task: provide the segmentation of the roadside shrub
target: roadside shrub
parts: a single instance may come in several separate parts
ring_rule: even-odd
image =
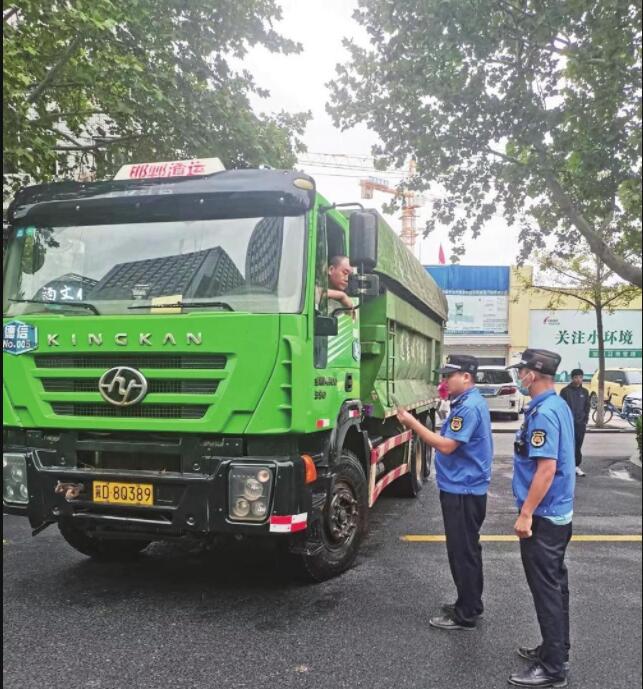
[[[639,452],[639,457],[643,462],[643,417],[638,417],[636,424],[636,434]]]

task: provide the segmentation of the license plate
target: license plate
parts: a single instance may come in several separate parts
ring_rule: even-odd
[[[112,504],[153,506],[153,484],[109,482],[93,481],[93,501],[103,503]]]
[[[494,388],[485,387],[481,387],[480,386],[479,391],[483,397],[494,397],[496,392]]]

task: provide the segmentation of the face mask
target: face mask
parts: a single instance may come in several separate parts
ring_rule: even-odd
[[[533,380],[528,384],[526,384],[527,376],[529,376],[529,374],[527,374],[524,378],[520,379],[520,389],[519,387],[520,393],[524,396],[530,396],[530,388],[532,384],[533,386]]]

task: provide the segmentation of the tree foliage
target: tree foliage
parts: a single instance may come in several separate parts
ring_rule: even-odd
[[[307,113],[267,115],[254,113],[249,99],[265,94],[241,64],[250,46],[261,45],[273,52],[295,53],[301,46],[279,35],[271,26],[282,16],[277,0],[81,0],[18,0],[3,3],[4,55],[3,115],[4,183],[16,172],[42,182],[67,173],[90,153],[99,177],[108,175],[123,162],[216,156],[228,166],[292,166],[307,117]]]
[[[641,287],[641,3],[612,0],[361,0],[354,16],[369,34],[370,45],[365,48],[347,39],[351,62],[338,66],[329,111],[344,129],[364,121],[384,142],[373,151],[386,164],[402,165],[410,156],[416,160],[418,176],[412,183],[417,189],[437,184],[446,191],[443,199],[434,202],[427,233],[438,224],[448,225],[459,256],[464,252],[463,239],[469,231],[476,237],[494,214],[500,211],[511,226],[519,226],[522,258],[555,242],[559,251],[571,255],[581,235],[600,259],[622,278]]]

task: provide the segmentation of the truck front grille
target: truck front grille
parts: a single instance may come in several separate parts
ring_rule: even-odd
[[[148,393],[185,394],[214,394],[219,384],[219,380],[183,380],[149,379],[148,384]],[[42,382],[45,392],[97,392],[99,388],[99,378],[43,378]]]
[[[104,404],[90,404],[60,403],[54,402],[51,406],[55,414],[62,416],[99,417],[118,418],[150,418],[173,419],[200,419],[204,417],[208,409],[208,405],[168,405],[150,404],[133,407],[127,407],[121,408]]]
[[[223,354],[199,353],[192,354],[174,353],[119,353],[99,351],[84,353],[35,354],[34,358],[37,369],[36,378],[40,380],[43,392],[55,416],[66,416],[102,418],[106,421],[124,418],[139,419],[202,419],[216,402],[220,382],[227,377],[226,367],[229,359]],[[156,395],[154,400],[132,407],[117,407],[103,400],[99,393],[99,380],[102,372],[119,367],[129,367],[143,371],[148,383],[148,394]],[[87,372],[89,377],[82,375],[81,371]]]
[[[35,364],[39,368],[50,368],[54,369],[67,368],[74,369],[102,368],[107,369],[123,366],[139,369],[216,369],[220,370],[225,368],[228,359],[223,355],[159,355],[155,354],[145,355],[109,354],[88,355],[63,354],[59,355],[34,355]]]

